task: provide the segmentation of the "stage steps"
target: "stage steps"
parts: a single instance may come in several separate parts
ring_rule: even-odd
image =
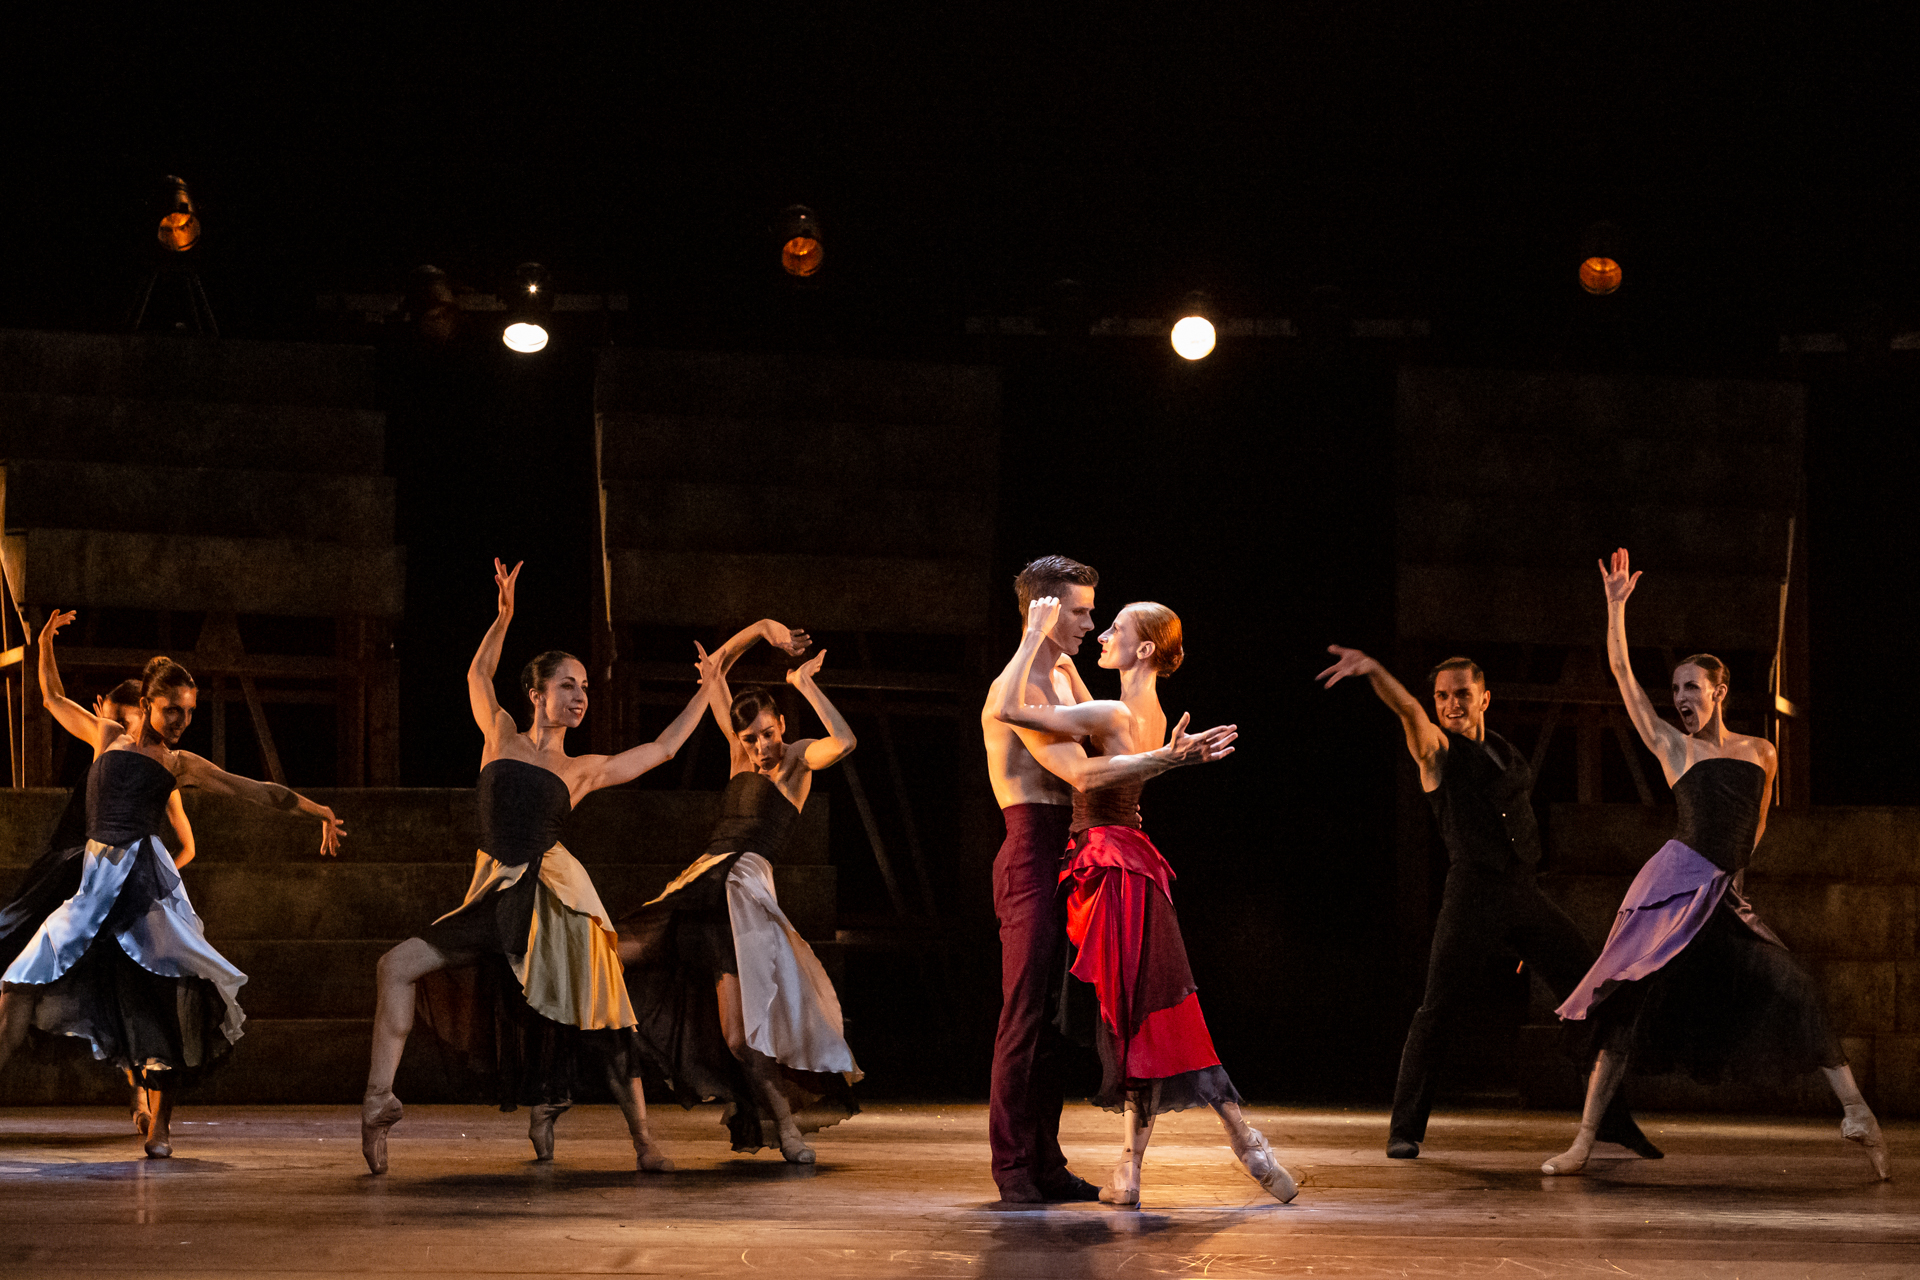
[[[229,799],[185,793],[199,853],[182,874],[211,941],[250,977],[240,996],[248,1015],[246,1032],[229,1061],[191,1094],[194,1101],[231,1103],[352,1102],[364,1086],[374,1000],[374,968],[380,953],[460,903],[471,874],[478,835],[471,789],[314,789],[305,793],[336,810],[350,831],[338,861],[318,857],[318,824]],[[718,792],[617,789],[589,795],[570,819],[562,841],[589,869],[606,907],[617,917],[650,899],[700,852],[718,811]],[[782,907],[831,967],[836,961],[835,869],[827,863],[827,797],[815,796],[774,874]],[[0,1104],[119,1102],[123,1089],[81,1053],[33,1053],[0,1072]],[[0,885],[8,895],[26,865],[42,853],[70,793],[62,789],[0,790]],[[477,1101],[473,1080],[423,1028],[416,1028],[397,1086],[402,1097],[424,1101]]]
[[[1868,1099],[1888,1115],[1920,1114],[1920,809],[1884,807],[1774,809],[1746,879],[1746,892],[1759,914],[1818,979],[1832,1026]],[[1542,877],[1542,888],[1565,908],[1596,947],[1604,941],[1622,897],[1640,866],[1672,835],[1676,819],[1672,807],[1632,805],[1554,805],[1549,830],[1552,872]],[[1784,1088],[1699,1085],[1683,1077],[1635,1079],[1634,1104],[1650,1109],[1838,1111],[1832,1095],[1818,1075]],[[1529,1105],[1577,1105],[1578,1083],[1557,1057],[1561,1034],[1539,984],[1534,984],[1534,1007],[1520,1040]]]

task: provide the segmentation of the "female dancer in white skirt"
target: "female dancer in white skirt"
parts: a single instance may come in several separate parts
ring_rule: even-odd
[[[846,721],[813,680],[825,658],[824,650],[786,676],[827,727],[827,737],[787,741],[787,723],[771,690],[751,688],[732,698],[723,673],[759,638],[797,656],[809,644],[805,635],[766,619],[734,636],[716,655],[720,672],[708,683],[710,708],[731,744],[731,776],[707,850],[659,896],[620,922],[620,951],[650,1064],[664,1075],[682,1105],[721,1099],[733,1149],[745,1153],[776,1145],[789,1163],[813,1164],[817,1156],[803,1136],[858,1112],[849,1087],[862,1076],[844,1037],[839,999],[817,958],[778,906],[772,870],[809,796],[814,773],[845,759],[857,743]]]
[[[627,1120],[638,1169],[661,1172],[673,1166],[650,1142],[643,1098],[634,1082],[633,1015],[616,955],[613,923],[584,868],[558,841],[561,825],[580,799],[594,790],[627,782],[672,758],[698,722],[706,703],[702,689],[658,739],[613,756],[566,754],[565,734],[581,724],[588,706],[586,668],[572,655],[552,650],[529,661],[520,679],[533,716],[525,732],[497,702],[493,680],[512,615],[519,564],[510,572],[496,559],[497,613],[469,668],[467,683],[472,715],[485,736],[477,792],[481,846],[464,903],[380,958],[372,1056],[362,1115],[363,1155],[375,1175],[387,1171],[387,1132],[404,1114],[392,1084],[415,1013],[417,983],[425,1017],[442,1038],[495,1071],[503,1109],[530,1105],[529,1137],[538,1160],[551,1159],[554,1119],[571,1105],[584,1054],[595,1056]],[[702,652],[703,672],[718,666]]]
[[[144,672],[134,733],[113,720],[94,715],[64,696],[54,659],[54,635],[76,615],[56,610],[41,633],[40,673],[45,706],[66,730],[97,748],[87,781],[87,831],[77,890],[43,917],[0,978],[0,1067],[24,1040],[29,1029],[87,1039],[96,1058],[113,1062],[147,1090],[151,1106],[145,1150],[153,1158],[170,1156],[170,1115],[177,1090],[222,1057],[241,1036],[244,1019],[236,994],[247,977],[211,947],[160,835],[176,788],[189,786],[320,819],[322,856],[335,855],[344,828],[331,811],[282,786],[239,777],[176,747],[195,710],[198,690],[186,669],[164,657],[153,658]]]

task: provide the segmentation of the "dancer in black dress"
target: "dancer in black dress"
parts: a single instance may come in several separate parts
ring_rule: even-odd
[[[45,914],[11,960],[0,983],[0,1067],[33,1029],[88,1040],[96,1059],[111,1061],[151,1095],[146,1152],[157,1159],[171,1155],[169,1124],[174,1096],[240,1039],[244,1019],[236,994],[247,978],[211,947],[160,835],[175,788],[187,785],[320,819],[322,856],[334,855],[345,829],[331,811],[284,787],[234,776],[195,755],[174,749],[196,707],[197,691],[190,673],[167,658],[154,658],[144,674],[135,733],[84,710],[63,695],[53,654],[54,635],[76,615],[56,610],[40,635],[42,690],[47,709],[68,731],[98,747],[87,781],[87,839],[80,853],[80,881],[74,892]]]
[[[579,799],[597,789],[627,782],[674,757],[706,707],[703,689],[657,739],[613,756],[565,754],[565,733],[582,722],[588,703],[586,669],[574,656],[551,650],[529,661],[520,678],[533,715],[525,732],[498,703],[493,680],[513,611],[517,574],[496,560],[497,614],[468,669],[470,709],[485,738],[477,792],[482,846],[464,903],[381,957],[371,1063],[362,1114],[363,1155],[374,1175],[387,1171],[387,1132],[404,1114],[392,1084],[416,1010],[416,984],[431,979],[420,992],[423,1014],[438,1035],[496,1073],[503,1109],[530,1105],[529,1137],[538,1160],[551,1159],[554,1121],[572,1102],[583,1051],[597,1058],[626,1118],[640,1170],[661,1172],[673,1166],[652,1144],[634,1071],[633,1016],[615,951],[612,921],[585,870],[558,840],[561,825]],[[702,652],[703,673],[718,666]]]
[[[845,759],[857,743],[844,719],[814,681],[825,651],[787,674],[829,730],[825,738],[786,741],[786,723],[770,690],[750,689],[731,697],[724,670],[760,637],[797,656],[807,638],[769,621],[752,626],[723,645],[719,673],[709,684],[711,709],[732,745],[732,772],[709,848],[656,898],[621,921],[621,953],[647,1053],[685,1107],[704,1100],[722,1100],[733,1149],[745,1153],[776,1145],[790,1163],[812,1164],[817,1156],[803,1136],[858,1112],[849,1088],[862,1077],[845,1039],[840,1004],[823,967],[778,906],[772,871],[810,793],[813,773]]]
[[[1546,1174],[1578,1174],[1587,1164],[1599,1119],[1631,1062],[1650,1072],[1683,1069],[1707,1084],[1730,1075],[1779,1079],[1820,1070],[1843,1106],[1842,1137],[1863,1146],[1879,1179],[1890,1178],[1890,1162],[1880,1128],[1826,1022],[1816,984],[1745,902],[1738,883],[1764,830],[1776,767],[1776,751],[1769,741],[1728,731],[1722,716],[1729,685],[1725,665],[1707,653],[1689,657],[1672,674],[1679,729],[1661,720],[1632,672],[1624,624],[1625,604],[1639,578],[1623,548],[1600,566],[1608,602],[1608,659],[1629,715],[1675,792],[1679,831],[1644,865],[1627,893],[1601,955],[1558,1012],[1567,1020],[1590,1020],[1598,1049],[1580,1128],[1572,1148],[1542,1164]]]

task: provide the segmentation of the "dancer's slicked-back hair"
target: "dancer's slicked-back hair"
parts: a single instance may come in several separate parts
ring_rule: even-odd
[[[1141,638],[1154,644],[1155,650],[1152,660],[1159,676],[1172,676],[1184,661],[1184,645],[1183,628],[1179,617],[1169,608],[1156,602],[1133,602],[1122,610],[1134,618]]]
[[[142,691],[142,679],[130,677],[120,682],[106,695],[105,700],[109,704],[132,707],[138,705]]]
[[[158,696],[170,696],[179,690],[197,688],[194,679],[188,670],[168,657],[162,655],[151,658],[143,670],[137,699],[148,699]]]
[[[1065,585],[1096,587],[1099,580],[1098,572],[1092,568],[1064,556],[1052,555],[1038,558],[1024,567],[1016,577],[1014,584],[1020,616],[1024,619],[1033,600],[1045,596],[1058,596]]]
[[[1435,666],[1429,673],[1429,684],[1434,685],[1441,673],[1451,670],[1466,670],[1477,684],[1484,690],[1487,686],[1486,675],[1479,665],[1469,658],[1462,656],[1455,656],[1444,660]]]
[[[751,687],[738,692],[732,700],[729,710],[729,718],[735,732],[740,733],[752,725],[763,712],[771,712],[777,719],[783,716],[777,697],[772,689],[764,687]]]
[[[1683,659],[1679,665],[1694,665],[1702,670],[1712,684],[1726,687],[1730,690],[1730,673],[1725,663],[1714,655],[1707,653],[1698,653]]]
[[[562,663],[569,660],[579,662],[578,658],[566,651],[552,650],[538,654],[524,666],[520,675],[520,682],[524,693],[532,694],[544,689],[545,685],[553,678]]]

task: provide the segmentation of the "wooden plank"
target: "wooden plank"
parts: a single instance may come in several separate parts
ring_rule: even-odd
[[[374,349],[365,346],[195,338],[179,336],[110,335],[0,329],[0,366],[11,389],[56,394],[124,397],[157,400],[360,408],[374,402],[377,370]]]
[[[356,668],[338,657],[314,655],[281,655],[245,653],[216,656],[189,652],[174,654],[175,660],[199,677],[224,675],[269,678],[298,678],[331,679],[351,674]],[[72,646],[60,645],[58,651],[62,670],[96,669],[139,670],[153,655],[149,649]],[[268,690],[264,696],[273,699],[277,692]]]
[[[971,560],[917,560],[896,558],[715,554],[620,550],[613,553],[613,615],[618,622],[697,627],[770,615],[816,632],[861,630],[937,634],[978,634],[986,629],[991,593],[984,564]]]
[[[902,418],[878,423],[845,420],[769,422],[748,418],[655,413],[602,413],[602,478],[609,485],[633,480],[725,481],[909,488],[990,489],[997,474],[997,433],[989,424],[969,432]]]
[[[68,529],[33,529],[4,537],[5,565],[21,598],[42,605],[220,611],[314,617],[351,613],[393,618],[403,610],[404,548],[362,547],[289,540],[145,535]]]
[[[767,479],[750,477],[739,483],[709,483],[694,481],[616,481],[602,491],[606,542],[613,547],[659,550],[750,553],[774,548],[811,554],[889,556],[936,559],[953,556],[959,550],[990,547],[995,528],[995,496],[991,490],[919,489],[852,484],[794,484],[786,473]]]
[[[1498,565],[1472,566],[1401,563],[1398,569],[1397,622],[1403,639],[1586,645],[1598,643],[1605,636],[1605,602],[1594,564],[1588,560],[1550,569]],[[1651,567],[1634,594],[1628,630],[1635,645],[1670,645],[1681,651],[1771,650],[1775,640],[1778,579],[1764,575],[1717,575]]]
[[[9,529],[62,528],[141,534],[263,538],[383,546],[394,542],[395,482],[387,477],[196,467],[133,466],[88,461],[28,458],[11,460],[7,469],[11,499],[6,508]]]
[[[939,363],[822,357],[810,354],[780,355],[647,350],[639,348],[604,348],[597,356],[595,410],[654,409],[699,417],[862,422],[910,422],[958,428],[998,420],[1001,378],[994,367]]]
[[[1655,573],[1677,566],[1696,574],[1750,575],[1783,572],[1791,508],[1753,509],[1675,505],[1630,505],[1618,502],[1525,491],[1502,495],[1499,501],[1453,495],[1403,494],[1398,501],[1398,536],[1403,558],[1417,562],[1553,567],[1588,562],[1620,545],[1631,549],[1635,563]]]
[[[985,693],[978,680],[959,675],[882,670],[835,670],[830,663],[816,676],[816,682],[825,688],[958,694]],[[629,678],[691,686],[692,663],[636,662],[618,663],[618,673]],[[732,685],[777,684],[784,682],[787,668],[768,665],[741,663],[733,668],[729,678]]]
[[[238,678],[268,773],[270,780],[282,786],[286,785],[286,779],[257,688],[252,677],[243,675]]]
[[[1789,381],[1473,369],[1406,367],[1398,378],[1396,414],[1403,436],[1442,438],[1474,431],[1612,439],[1706,442],[1741,452],[1756,444],[1800,445],[1804,439],[1806,386]]]

